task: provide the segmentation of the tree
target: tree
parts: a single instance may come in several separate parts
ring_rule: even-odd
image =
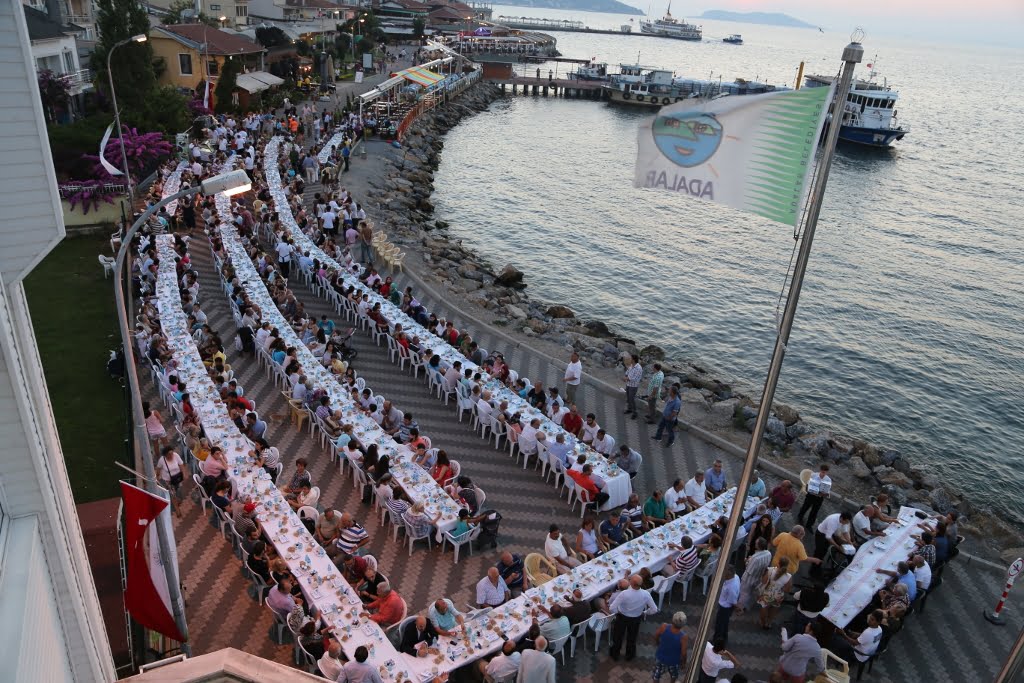
[[[289,45],[291,41],[282,29],[275,26],[271,27],[260,26],[255,29],[255,36],[257,41],[265,48],[269,49],[275,47]]]
[[[98,33],[101,37],[94,48],[91,65],[100,90],[107,92],[107,54],[113,45],[132,36],[149,33],[149,22],[146,12],[137,0],[96,0]],[[149,42],[140,43],[130,42],[118,48],[112,60],[111,69],[122,109],[130,112],[156,88],[156,80],[153,65],[153,51]]]
[[[177,0],[170,5],[168,13],[161,21],[166,25],[179,24],[202,23],[215,28],[221,28],[221,23],[217,17],[212,17],[202,12],[196,15],[194,11],[195,3],[190,0]]]
[[[237,85],[237,76],[240,72],[240,60],[234,60],[229,58],[223,63],[219,77],[215,88],[215,99],[214,108],[217,113],[224,113],[236,109],[233,100],[233,93]]]
[[[43,70],[38,73],[37,78],[42,103],[47,122],[52,123],[56,122],[59,114],[65,111],[70,100],[70,93],[66,80],[55,74],[50,70]]]
[[[426,23],[424,17],[417,16],[413,21],[412,25],[414,37],[418,39],[423,38],[425,33]]]

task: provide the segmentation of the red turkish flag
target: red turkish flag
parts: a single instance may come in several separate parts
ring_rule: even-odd
[[[147,544],[157,544],[156,533],[153,522],[168,505],[167,501],[131,484],[121,482],[125,516],[124,529],[125,535],[127,570],[127,587],[125,593],[125,603],[129,613],[139,624],[175,640],[182,641],[183,637],[174,619],[166,586],[166,580],[161,566],[151,566],[147,559],[148,555]],[[163,586],[162,592],[157,586]]]

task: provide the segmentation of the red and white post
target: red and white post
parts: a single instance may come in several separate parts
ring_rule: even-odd
[[[1007,574],[1007,581],[1003,592],[993,612],[984,611],[984,617],[993,624],[1001,626],[1006,624],[1001,616],[1001,612],[1005,604],[1008,595],[1017,577],[1024,568],[1024,559],[1019,558],[1010,565]]]

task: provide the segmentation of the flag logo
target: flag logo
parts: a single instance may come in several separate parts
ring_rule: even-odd
[[[651,128],[655,143],[663,156],[676,165],[687,168],[694,167],[708,162],[719,148],[724,134],[723,125],[711,114],[691,111],[672,115],[659,115]]]

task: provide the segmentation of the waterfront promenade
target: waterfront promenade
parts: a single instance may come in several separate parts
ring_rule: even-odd
[[[424,432],[456,458],[488,496],[487,504],[503,514],[499,547],[525,554],[540,549],[548,523],[555,522],[572,536],[580,519],[534,471],[518,469],[504,451],[497,451],[476,437],[467,422],[457,423],[453,406],[446,407],[427,393],[425,385],[388,362],[386,351],[361,334],[355,338],[360,354],[354,365],[370,385],[389,395],[402,410],[414,413]],[[943,587],[930,598],[926,613],[912,617],[866,681],[990,681],[1021,624],[1011,611],[1009,628],[994,628],[981,618],[981,609],[993,603],[1001,587],[1001,575],[991,568],[959,559],[949,566]],[[370,550],[412,611],[421,611],[434,599],[445,595],[461,606],[472,599],[471,588],[495,559],[497,551],[480,552],[453,565],[451,555],[419,549],[411,556],[376,524],[373,510],[360,502],[347,477],[341,478],[305,430],[298,432],[288,422],[286,407],[277,390],[253,361],[238,358],[232,348],[228,357],[248,395],[256,400],[262,415],[270,418],[269,442],[281,450],[288,474],[295,457],[310,457],[315,484],[321,486],[323,503],[354,514],[372,532]],[[197,506],[187,505],[177,528],[180,561],[193,638],[198,654],[229,645],[283,662],[291,661],[291,646],[274,646],[268,637],[270,615],[250,600],[227,543],[201,518]],[[705,468],[716,458],[722,458],[733,481],[739,469],[739,460],[688,433],[682,433],[671,451],[652,444],[648,424],[623,417],[620,394],[587,380],[577,396],[584,412],[592,411],[619,443],[629,443],[645,455],[644,466],[633,485],[643,498],[653,487],[663,488],[676,477],[688,478],[696,467]],[[504,331],[486,327],[471,310],[453,310],[450,299],[430,295],[421,288],[417,255],[411,248],[406,261],[410,276],[396,275],[399,285],[412,284],[428,309],[456,320],[460,328],[468,328],[483,347],[503,352],[510,366],[526,376],[556,386],[563,370],[526,344],[509,342]],[[680,605],[678,596],[662,613],[644,623],[638,659],[629,663],[610,662],[604,637],[601,654],[593,655],[593,637],[560,672],[560,680],[627,681],[648,680],[653,651],[650,635]],[[751,679],[766,678],[779,652],[778,633],[758,630],[752,616],[734,617],[730,647]],[[212,324],[225,340],[234,336],[227,303],[220,292],[207,249],[198,237],[192,251],[204,293],[204,307]],[[353,157],[352,169],[341,181],[358,198],[365,198],[372,216],[374,187],[386,170],[381,156],[402,153],[380,141],[367,144],[368,159]],[[295,292],[311,315],[334,314],[309,291],[298,285]],[[682,608],[694,623],[703,602],[697,589]],[[787,530],[794,522],[790,513],[779,526]],[[783,608],[779,620],[788,618],[791,608]],[[308,198],[320,188],[307,186]]]

